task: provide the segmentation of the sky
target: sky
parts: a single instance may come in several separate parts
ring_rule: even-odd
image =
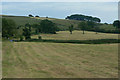
[[[2,0],[2,2],[118,2],[120,0]]]
[[[7,15],[13,15],[22,16],[26,16],[30,14],[35,15],[33,16],[38,15],[41,17],[45,17],[46,16],[54,18],[59,18],[63,19],[67,16],[74,14],[80,14],[96,17],[100,18],[102,21],[102,23],[106,23],[105,22],[109,23],[113,23],[113,21],[118,19],[118,2],[46,2],[48,1],[44,2],[28,2],[26,1],[28,0],[23,0],[27,2],[16,2],[17,1],[13,2],[8,2],[4,0],[2,3],[2,13],[0,13],[0,14]]]

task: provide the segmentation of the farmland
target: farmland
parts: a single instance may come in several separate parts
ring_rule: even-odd
[[[118,44],[82,44],[62,43],[56,43],[36,42],[13,42],[5,41],[4,40],[2,49],[3,51],[3,78],[114,78],[118,77]],[[99,39],[107,39],[105,38],[112,39],[117,39],[119,35],[115,34],[111,34],[101,33],[95,34],[95,32],[92,32],[86,31],[84,35],[83,36],[82,31],[73,31],[73,32],[72,36],[68,31],[59,31],[61,32],[57,32],[57,34],[39,34],[41,35],[43,39],[49,39],[66,40],[66,39],[70,40],[74,39],[75,40],[80,40]],[[37,35],[33,35],[32,38],[37,38]]]
[[[56,34],[47,34],[40,32],[36,34],[35,35],[35,30],[39,29],[36,26],[32,27],[30,31],[31,35],[30,36],[31,38],[27,40],[27,38],[25,41],[25,37],[22,30],[24,29],[26,23],[30,23],[31,25],[35,24],[39,25],[42,20],[47,19],[44,17],[35,17],[15,16],[9,16],[3,15],[3,18],[10,19],[14,20],[17,26],[17,33],[18,33],[22,34],[17,37],[11,37],[8,39],[12,39],[16,41],[14,42],[15,41],[12,42],[4,37],[3,39],[2,46],[2,53],[3,63],[2,67],[3,73],[3,78],[117,78],[118,76],[118,34],[106,33],[94,32],[85,30],[85,34],[83,34],[83,30],[77,29],[78,25],[78,23],[81,23],[81,21],[73,20],[62,19],[50,18],[46,18],[49,20],[56,24],[56,25],[60,30],[56,31]],[[99,27],[101,30],[105,30],[107,32],[116,30],[116,29],[113,25],[109,24],[104,24],[100,23]],[[75,27],[71,35],[68,29],[69,29],[70,24],[71,24]],[[19,41],[21,36],[23,36],[23,40]],[[22,28],[18,28],[18,26],[22,26]],[[43,37],[41,38],[43,39],[39,39],[39,36]],[[94,40],[99,40],[97,41]]]
[[[85,34],[82,34],[82,31],[73,31],[73,32],[72,36],[69,32],[70,31],[61,31],[57,32],[57,34],[38,34],[41,35],[43,39],[49,39],[62,40],[89,40],[102,39],[118,39],[118,34],[113,34],[109,33],[105,34],[107,33],[100,33],[96,34],[95,32],[85,31]],[[36,38],[34,39],[38,38],[38,35],[33,35],[32,38]]]

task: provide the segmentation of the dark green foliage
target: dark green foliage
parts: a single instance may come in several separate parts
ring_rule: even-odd
[[[26,40],[31,39],[31,25],[27,23],[24,28],[23,31],[23,37],[24,35]]]
[[[38,34],[39,32],[39,30],[37,29],[35,29],[35,34]]]
[[[34,25],[30,25],[34,28],[35,28],[35,34],[37,34],[41,32],[41,28],[39,24],[32,24]]]
[[[87,21],[87,25],[86,29],[89,29],[87,30],[92,29],[93,29],[95,25],[95,23],[91,21]]]
[[[113,22],[113,26],[115,26],[115,27],[120,29],[120,21],[118,20],[117,20]]]
[[[28,40],[25,40],[25,42],[29,41],[30,42],[46,42],[59,43],[69,43],[82,44],[107,44],[116,43],[120,43],[120,40],[118,39],[104,39],[90,40],[51,40],[41,39],[43,40],[37,39],[32,39]]]
[[[40,28],[42,33],[49,33],[56,34],[57,28],[55,24],[55,23],[52,22],[52,21],[45,19],[47,20],[42,20],[40,23]]]
[[[73,25],[69,26],[70,35],[71,34],[72,34],[73,29]]]
[[[103,23],[106,25],[108,25],[108,23]]]
[[[23,36],[20,36],[20,41],[23,41]]]
[[[39,17],[37,14],[35,17]]]
[[[28,27],[25,27],[23,30],[23,36],[25,36],[26,41],[27,39],[31,39],[31,32],[30,32]]]
[[[28,16],[31,17],[35,17],[33,15],[29,14]]]
[[[27,24],[26,22],[25,27],[28,27],[30,32],[31,32],[31,28],[32,28],[30,24],[28,22]]]
[[[99,19],[100,18],[89,16],[87,16],[79,14],[73,14],[75,15],[68,16],[64,19],[76,20],[85,21],[90,21],[98,23],[102,21]]]
[[[96,33],[96,35],[99,30],[99,27],[97,26],[94,27]]]
[[[43,38],[41,36],[37,36],[39,37],[37,38],[41,40]]]
[[[78,29],[79,27],[82,31],[83,29],[83,33],[84,35],[84,31],[85,31],[87,27],[87,23],[83,21],[84,22],[82,22],[78,24]]]
[[[6,37],[6,38],[15,36],[17,33],[17,29],[16,24],[13,20],[9,19],[2,18],[2,37]]]

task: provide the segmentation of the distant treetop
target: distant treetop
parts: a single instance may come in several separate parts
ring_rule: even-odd
[[[37,14],[35,17],[39,17]]]
[[[113,26],[115,26],[115,27],[120,29],[120,20],[116,20],[113,22]]]
[[[33,15],[29,14],[28,16],[31,17],[35,17]]]
[[[67,16],[65,19],[75,20],[86,21],[98,22],[102,22],[101,21],[99,18],[90,16],[86,16],[81,14],[72,14],[74,15]]]

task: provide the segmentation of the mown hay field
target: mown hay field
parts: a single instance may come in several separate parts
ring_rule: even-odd
[[[2,53],[3,63],[2,67],[3,69],[3,78],[114,78],[118,77],[118,44],[82,44],[62,43],[58,43],[38,42],[13,42],[3,41],[2,49],[3,55]],[[119,35],[115,34],[109,34],[101,33],[95,34],[95,32],[87,32],[87,30],[83,36],[82,31],[73,31],[73,35],[69,34],[69,31],[62,31],[55,34],[39,34],[41,35],[43,39],[56,39],[60,40],[64,39],[73,40],[80,40],[101,39],[107,39],[105,38],[112,39],[117,39]],[[37,38],[37,35],[35,35],[31,37],[33,38]]]

